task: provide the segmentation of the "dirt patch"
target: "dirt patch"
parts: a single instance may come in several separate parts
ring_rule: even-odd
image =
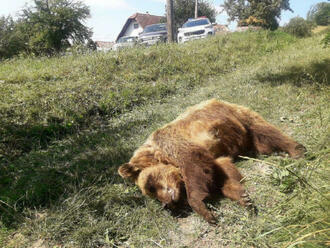
[[[20,248],[18,247],[23,247],[23,246],[27,241],[27,240],[23,234],[19,233],[14,233],[16,234],[13,234],[10,240],[7,245],[9,246],[7,247]]]
[[[32,248],[47,248],[50,246],[47,246],[43,243],[45,243],[44,240],[40,239],[38,240],[32,244]]]
[[[198,244],[206,238],[207,238],[208,234],[214,227],[211,227],[199,217],[197,216],[192,215],[185,218],[182,218],[178,219],[178,229],[169,233],[169,237],[171,241],[172,245],[169,247],[202,247],[198,245]]]

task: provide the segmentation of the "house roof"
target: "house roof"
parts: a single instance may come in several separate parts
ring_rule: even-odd
[[[162,16],[150,15],[149,13],[145,14],[140,13],[136,13],[134,14],[128,18],[122,29],[117,38],[116,41],[121,37],[123,36],[126,30],[132,21],[136,21],[143,29],[148,25],[159,23],[160,23]]]
[[[97,46],[97,47],[104,48],[111,48],[114,44],[114,42],[102,41],[95,41],[95,42]]]
[[[239,26],[234,30],[237,32],[243,32],[248,30],[252,31],[252,30],[254,31],[262,29],[263,28],[259,26],[255,26],[251,25],[249,26]]]
[[[215,32],[228,32],[229,30],[227,26],[225,25],[215,24],[217,25],[214,25]]]

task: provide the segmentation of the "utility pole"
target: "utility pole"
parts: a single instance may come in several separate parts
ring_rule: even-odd
[[[173,42],[175,41],[174,32],[174,21],[173,0],[167,0],[166,4],[167,20],[167,24],[168,40],[169,42]]]
[[[198,18],[198,0],[195,0],[195,19]]]

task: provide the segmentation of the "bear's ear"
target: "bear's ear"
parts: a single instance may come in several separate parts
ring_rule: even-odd
[[[134,181],[136,180],[138,176],[141,171],[141,169],[135,165],[133,164],[127,163],[122,165],[121,165],[118,170],[119,175],[123,178],[128,178]]]

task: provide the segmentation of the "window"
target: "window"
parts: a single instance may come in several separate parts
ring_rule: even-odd
[[[134,29],[135,29],[139,28],[139,24],[138,23],[134,23]]]
[[[152,25],[146,26],[144,30],[144,34],[145,33],[155,32],[166,31],[166,24],[154,24]]]
[[[195,20],[188,21],[185,23],[184,23],[182,27],[185,28],[197,26],[201,25],[205,25],[210,24],[209,20],[207,19],[193,19]]]

